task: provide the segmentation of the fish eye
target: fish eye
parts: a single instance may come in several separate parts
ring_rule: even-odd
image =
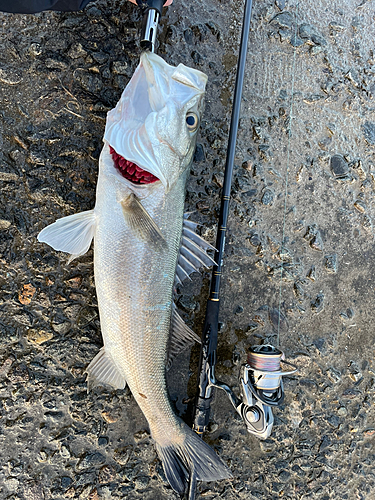
[[[193,112],[188,112],[186,116],[186,121],[187,127],[189,131],[194,131],[197,129],[198,125],[198,119],[197,115]]]

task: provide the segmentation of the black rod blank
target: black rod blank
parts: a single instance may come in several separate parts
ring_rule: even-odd
[[[235,85],[231,120],[224,176],[224,180],[216,244],[215,260],[216,264],[213,268],[209,298],[207,302],[206,314],[203,332],[197,383],[197,391],[193,413],[193,429],[202,436],[209,422],[210,406],[213,393],[212,383],[215,381],[214,370],[216,362],[216,352],[218,336],[218,326],[220,279],[222,273],[223,259],[231,190],[237,136],[240,114],[242,93],[245,69],[252,8],[252,0],[245,0],[244,14]]]

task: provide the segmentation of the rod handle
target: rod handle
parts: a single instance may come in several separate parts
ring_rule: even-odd
[[[202,345],[200,356],[197,384],[197,395],[195,399],[193,418],[193,428],[200,436],[204,432],[209,422],[211,400],[213,395],[214,369],[216,362],[216,353],[218,334],[219,301],[209,298],[207,302],[206,316],[203,330]]]

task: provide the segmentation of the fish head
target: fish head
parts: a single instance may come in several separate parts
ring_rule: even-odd
[[[154,53],[144,52],[141,57],[140,63],[115,108],[108,113],[104,139],[110,146],[117,156],[149,174],[144,176],[145,179],[153,179],[149,182],[160,181],[168,192],[189,166],[193,156],[203,107],[203,101],[207,77],[204,73],[181,64],[176,67],[170,65]]]

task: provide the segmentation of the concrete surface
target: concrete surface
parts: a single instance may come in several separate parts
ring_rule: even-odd
[[[363,0],[301,2],[280,0],[254,3],[222,289],[221,325],[217,376],[234,387],[248,346],[268,341],[281,346],[289,360],[299,365],[299,373],[285,381],[286,397],[283,406],[276,410],[273,435],[263,442],[249,436],[223,394],[216,394],[207,440],[232,469],[234,480],[200,485],[201,499],[372,500],[375,496],[374,349],[373,345],[374,259],[375,117],[374,2]],[[137,29],[140,21],[137,9],[124,1],[99,0],[78,14],[43,13],[35,16],[1,14],[0,91],[0,188],[0,287],[0,498],[18,500],[178,499],[165,480],[143,417],[128,391],[111,392],[99,388],[87,395],[84,369],[102,345],[93,277],[92,252],[68,265],[66,257],[37,242],[36,233],[57,218],[94,207],[98,159],[107,111],[114,106],[138,63]],[[182,62],[205,71],[209,77],[206,107],[186,199],[187,210],[194,212],[193,219],[203,224],[202,234],[214,242],[243,7],[242,2],[211,0],[182,3],[176,0],[163,19],[158,52],[172,64]],[[179,414],[188,417],[184,399],[192,396],[199,350],[198,346],[181,357],[169,374],[170,393]],[[189,325],[201,332],[209,281],[208,271],[178,290],[177,303]]]

